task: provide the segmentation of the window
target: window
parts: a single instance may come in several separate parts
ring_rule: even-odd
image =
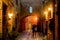
[[[29,10],[29,12],[32,13],[32,7],[30,5]]]

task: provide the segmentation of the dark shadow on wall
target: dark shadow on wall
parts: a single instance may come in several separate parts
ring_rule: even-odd
[[[3,28],[2,26],[3,35],[3,39],[6,40],[7,36],[8,29],[7,26],[8,28],[7,18],[6,14],[7,16],[6,12],[7,10],[7,6],[4,2],[3,5],[3,15],[2,13],[3,17],[2,19],[4,20],[2,20],[3,24],[2,22],[3,26],[2,24]]]

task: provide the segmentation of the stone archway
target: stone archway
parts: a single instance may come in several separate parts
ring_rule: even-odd
[[[32,15],[28,15],[24,17],[20,20],[20,22],[21,24],[18,30],[19,32],[23,32],[24,31],[32,28],[32,25],[36,25],[41,26],[38,28],[41,28],[40,31],[42,31],[42,26],[41,21],[42,23],[42,21],[40,17],[39,18],[38,16],[39,20],[37,20],[38,22],[36,23],[36,20],[34,18],[36,16]],[[28,20],[28,18],[29,18],[29,19]],[[28,21],[29,21],[29,22],[28,23]],[[40,22],[39,22],[39,21],[40,21]]]

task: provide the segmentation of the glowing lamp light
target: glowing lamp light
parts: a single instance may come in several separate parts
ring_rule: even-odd
[[[10,18],[14,15],[10,13],[8,14],[9,18]]]
[[[34,22],[37,22],[38,20],[38,19],[35,15],[33,18]]]
[[[44,13],[47,21],[48,19],[48,12],[47,11],[45,12]]]
[[[44,12],[45,15],[49,14],[47,13],[49,12]]]
[[[51,9],[53,8],[48,8],[49,11],[53,10]]]
[[[35,17],[35,20],[37,20],[37,17]]]

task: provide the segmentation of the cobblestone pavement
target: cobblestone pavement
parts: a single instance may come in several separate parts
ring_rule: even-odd
[[[43,36],[41,36],[37,34],[37,37],[34,38],[32,35],[33,34],[28,34],[28,32],[23,32],[23,33],[19,35],[16,39],[17,40],[44,40]],[[46,37],[45,36],[45,38],[46,38]]]

